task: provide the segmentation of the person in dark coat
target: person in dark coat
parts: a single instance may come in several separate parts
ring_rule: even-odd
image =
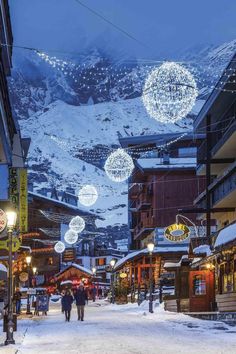
[[[13,300],[15,301],[16,313],[19,314],[21,313],[21,301],[22,293],[21,293],[19,288],[17,288],[15,294],[14,292]]]
[[[70,321],[70,317],[71,311],[73,300],[74,300],[72,295],[71,294],[70,290],[67,290],[65,294],[62,298],[61,300],[62,302],[62,307],[64,311],[65,315],[65,320],[69,322]]]
[[[87,299],[88,299],[87,294],[82,283],[81,283],[75,294],[76,305],[77,307],[78,316],[78,320],[84,321],[84,309]]]

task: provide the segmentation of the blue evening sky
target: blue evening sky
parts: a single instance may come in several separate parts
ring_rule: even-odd
[[[200,45],[219,44],[236,38],[236,23],[235,19],[236,9],[236,0],[108,0],[80,0],[85,4],[99,12],[108,19],[131,34],[145,45],[140,44],[122,34],[78,4],[75,0],[10,0],[10,6],[15,44],[40,48],[46,51],[50,49],[82,52],[89,47],[97,46],[117,55],[125,54],[134,55],[139,58],[148,58],[153,59],[161,56],[165,60],[173,53],[178,53],[187,48]]]

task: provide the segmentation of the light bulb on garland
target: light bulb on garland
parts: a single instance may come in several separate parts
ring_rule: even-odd
[[[153,69],[146,79],[143,91],[142,99],[145,107],[150,116],[163,123],[173,122],[173,123],[185,117],[190,112],[194,105],[198,92],[196,83],[192,74],[182,66],[173,62],[165,62],[160,67]]]
[[[65,249],[65,244],[63,242],[59,241],[55,244],[54,249],[57,253],[63,253]]]
[[[98,193],[96,189],[93,185],[85,185],[80,189],[78,197],[81,204],[85,206],[91,206],[96,203],[98,197]]]
[[[72,230],[73,229],[69,229],[65,234],[64,237],[64,241],[65,239],[66,243],[71,244],[73,244],[77,242],[78,238],[78,234],[77,232]]]
[[[85,223],[84,219],[79,216],[75,216],[77,217],[72,218],[69,224],[69,228],[73,231],[77,233],[81,233],[84,229],[85,227]]]
[[[134,164],[132,159],[123,149],[119,148],[108,156],[107,160],[106,160],[104,168],[107,175],[112,181],[117,182],[122,182],[126,180],[131,174],[134,168]]]

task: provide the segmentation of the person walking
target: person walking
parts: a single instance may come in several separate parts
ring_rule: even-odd
[[[15,294],[14,292],[13,300],[15,301],[16,313],[19,314],[21,313],[21,301],[22,293],[21,293],[19,288],[17,288]]]
[[[87,299],[88,299],[86,291],[85,291],[83,283],[81,283],[75,294],[76,305],[77,307],[78,316],[78,320],[84,321],[84,309]]]
[[[72,295],[71,294],[70,290],[66,290],[65,294],[62,298],[61,300],[62,302],[62,307],[64,311],[65,315],[65,321],[70,321],[70,317],[71,311],[73,300],[74,300]]]

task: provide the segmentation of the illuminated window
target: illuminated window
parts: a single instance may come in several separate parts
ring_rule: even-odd
[[[96,259],[96,266],[101,266],[106,265],[106,258],[100,258]]]
[[[206,293],[206,280],[204,275],[195,275],[193,279],[193,289],[194,295],[205,295]]]

